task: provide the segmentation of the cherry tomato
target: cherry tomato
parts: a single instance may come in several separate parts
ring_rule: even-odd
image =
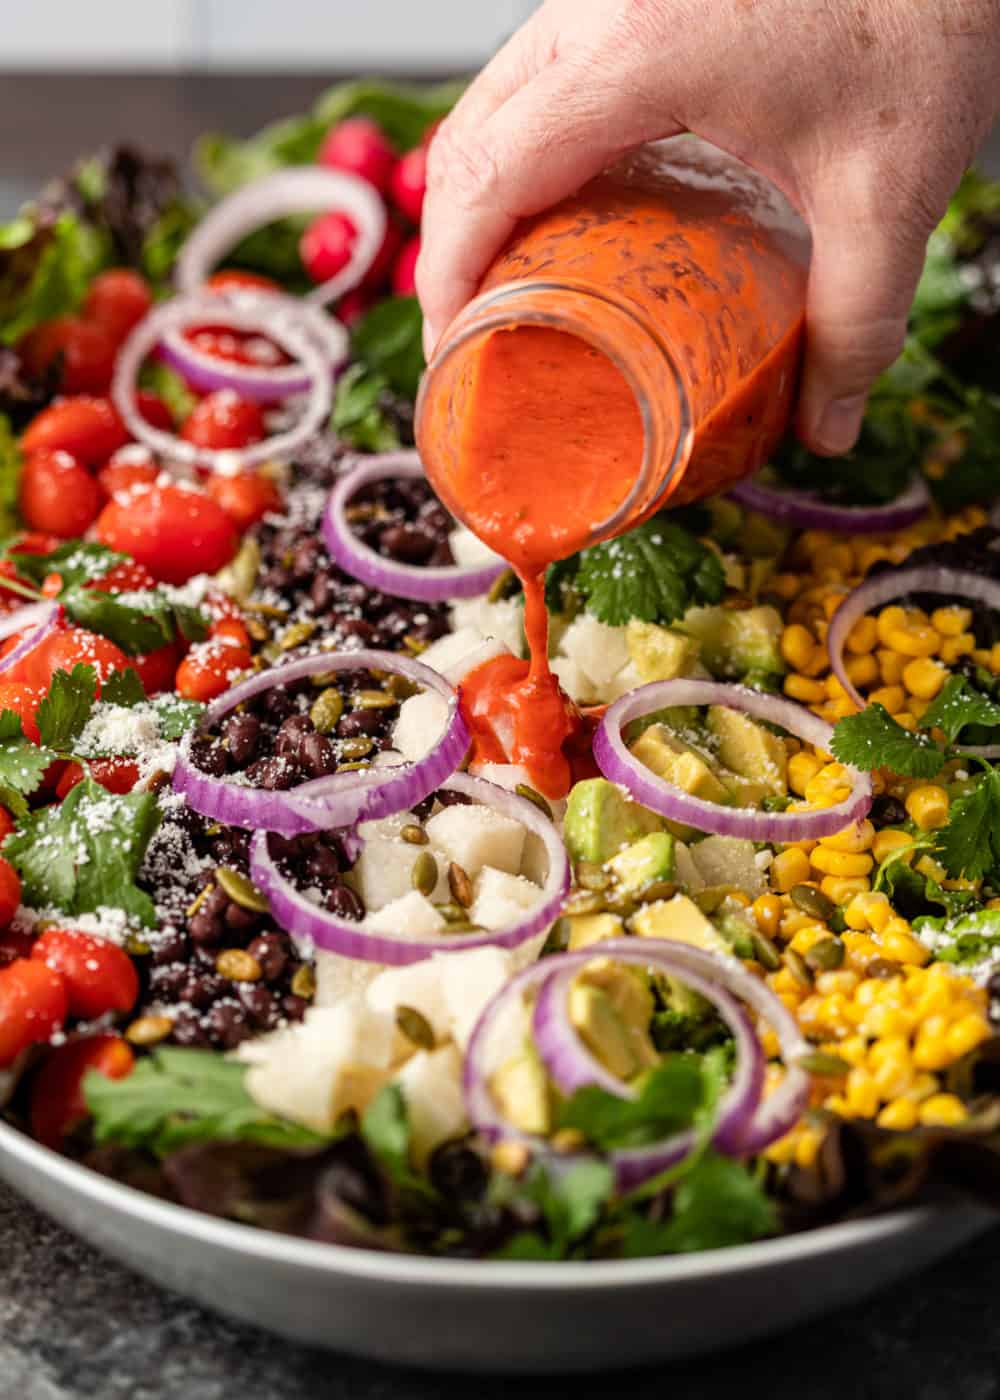
[[[0,967],[6,967],[19,959],[29,957],[34,941],[34,935],[26,929],[18,929],[12,926],[0,933]]]
[[[20,716],[24,735],[32,742],[37,744],[41,739],[35,715],[44,693],[23,681],[8,679],[6,673],[0,685],[0,710],[12,710]],[[15,670],[19,673],[30,658],[31,653]]]
[[[114,345],[119,345],[151,309],[153,298],[147,283],[137,272],[127,268],[113,268],[99,274],[91,284],[82,307],[83,317],[105,329],[112,338]]]
[[[389,219],[381,246],[360,285],[360,290],[371,292],[380,290],[388,279],[393,265],[403,243],[403,235],[401,226]]]
[[[369,309],[375,299],[371,293],[360,288],[356,288],[348,292],[338,301],[336,310],[337,318],[347,327],[353,327]]]
[[[416,235],[405,243],[396,261],[393,271],[392,284],[393,292],[399,296],[411,296],[415,294],[415,273],[416,263],[420,252],[421,240],[419,235]]]
[[[120,794],[131,792],[139,778],[139,770],[136,764],[126,757],[113,757],[93,760],[89,764],[92,779],[111,793]],[[85,777],[82,765],[70,761],[65,766],[55,789],[56,800],[61,802]]]
[[[211,626],[210,632],[211,638],[218,640],[226,640],[248,651],[251,649],[249,634],[245,625],[239,617],[233,616],[220,619]]]
[[[207,289],[219,292],[249,290],[282,291],[280,285],[272,279],[264,275],[233,268],[223,268],[210,275],[205,284]]]
[[[139,994],[138,974],[132,960],[124,950],[107,940],[74,930],[50,926],[36,939],[31,952],[31,959],[42,963],[59,974],[64,981],[68,998],[69,1015],[85,1019],[94,1019],[108,1012],[127,1013],[134,1006]]]
[[[175,640],[151,652],[130,657],[129,664],[138,674],[146,695],[151,696],[173,689],[176,670],[184,654],[185,648],[181,641]]]
[[[185,421],[179,435],[186,441],[207,449],[238,449],[260,441],[267,435],[261,407],[251,400],[243,398],[231,390],[218,390],[201,400]]]
[[[139,389],[136,395],[136,401],[139,412],[143,419],[152,426],[167,432],[174,432],[174,419],[169,407],[159,395],[151,391]]]
[[[62,977],[42,962],[25,957],[0,970],[0,1066],[8,1065],[31,1044],[48,1040],[53,1033],[61,1027],[68,1013],[68,994]]]
[[[101,494],[98,485],[88,470],[68,452],[57,450],[38,450],[28,455],[23,465],[19,483],[18,503],[21,514],[27,523],[36,528],[47,530],[63,539],[71,539],[82,535],[94,521],[100,508]]]
[[[116,342],[105,326],[74,316],[62,316],[37,326],[20,340],[18,348],[29,374],[39,379],[51,370],[57,371],[59,388],[67,394],[99,394],[106,391],[111,381],[116,353]]]
[[[41,554],[47,554],[51,552],[62,543],[61,539],[55,535],[43,532],[25,532],[16,537],[11,547],[20,553]]]
[[[103,576],[87,581],[83,587],[113,594],[140,592],[155,588],[156,580],[149,570],[135,560],[128,559],[116,564]]]
[[[259,332],[246,331],[228,326],[208,324],[186,328],[182,332],[183,336],[193,348],[203,354],[234,363],[262,368],[276,368],[292,363],[291,357],[270,337]]]
[[[32,1135],[46,1146],[58,1150],[66,1137],[89,1115],[82,1085],[87,1072],[94,1071],[110,1079],[122,1079],[130,1073],[134,1065],[134,1055],[129,1045],[121,1036],[107,1033],[70,1041],[51,1050],[31,1081],[29,1112]]]
[[[97,538],[112,549],[128,554],[147,568],[158,581],[179,584],[199,573],[215,573],[230,561],[236,549],[239,538],[231,520],[217,503],[204,492],[170,483],[135,489],[124,502],[113,500],[106,505],[97,520],[96,529]]]
[[[211,640],[193,646],[178,668],[175,680],[176,691],[183,697],[206,702],[222,694],[233,685],[252,664],[252,657],[248,650],[224,640]]]
[[[208,481],[206,487],[209,495],[218,503],[234,522],[242,533],[269,512],[280,510],[282,503],[281,495],[273,481],[259,472],[251,471],[233,476],[214,474]]]
[[[10,862],[0,856],[0,927],[5,928],[9,926],[19,906],[21,897],[21,882],[18,873]]]
[[[63,586],[63,577],[57,572],[54,571],[47,574],[41,583],[40,590],[43,596],[50,598],[56,598],[62,590]]]
[[[343,120],[328,131],[320,147],[317,159],[320,165],[350,172],[365,180],[383,194],[387,191],[396,159],[396,154],[390,142],[376,122],[364,115]]]
[[[133,460],[129,460],[129,454],[133,454],[133,449],[128,447],[115,454],[97,473],[97,481],[101,490],[106,497],[118,496],[128,492],[136,485],[153,483],[159,474],[159,469],[151,455],[135,453]]]
[[[37,415],[28,426],[21,440],[22,451],[29,454],[42,449],[61,449],[70,453],[85,465],[99,466],[118,449],[130,441],[129,435],[108,398],[81,395],[56,400]]]
[[[16,825],[12,816],[6,807],[0,806],[0,845],[2,845],[3,840],[15,830]]]
[[[307,227],[300,240],[299,252],[302,263],[311,280],[316,283],[322,283],[335,276],[348,264],[357,235],[356,225],[348,216],[338,211],[330,211],[315,218]]]
[[[428,147],[421,145],[401,156],[393,169],[390,188],[391,196],[398,209],[415,224],[419,225],[425,193]]]
[[[69,627],[56,632],[34,649],[25,660],[28,682],[47,690],[55,673],[60,670],[71,671],[78,664],[93,666],[97,676],[97,695],[101,693],[101,687],[113,673],[126,669],[130,663],[125,654],[109,639],[81,627]]]

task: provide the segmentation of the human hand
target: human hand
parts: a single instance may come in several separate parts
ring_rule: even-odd
[[[425,312],[428,354],[446,325],[475,292],[481,277],[519,219],[548,208],[637,144],[691,130],[748,163],[776,183],[805,218],[814,238],[808,293],[806,355],[798,411],[798,434],[814,451],[840,455],[856,440],[870,384],[899,354],[928,236],[1000,108],[1000,0],[675,0],[548,0],[476,78],[435,136],[430,153],[416,286]]]

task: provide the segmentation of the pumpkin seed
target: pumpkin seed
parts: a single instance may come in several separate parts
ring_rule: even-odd
[[[346,739],[340,742],[339,749],[342,757],[353,760],[364,757],[370,753],[374,746],[374,739],[362,735]]]
[[[615,882],[612,874],[597,862],[581,861],[576,866],[574,871],[576,882],[581,888],[589,891],[602,892],[609,890]]]
[[[135,934],[129,934],[126,940],[125,946],[128,953],[133,956],[143,956],[147,955],[151,952],[151,948],[148,942]]]
[[[366,760],[343,763],[338,765],[335,771],[339,773],[344,772],[365,770],[371,767],[370,761]]]
[[[125,1038],[129,1043],[140,1046],[147,1046],[156,1044],[167,1038],[173,1030],[173,1020],[167,1015],[150,1015],[140,1017],[129,1025],[124,1032]]]
[[[466,872],[459,864],[452,862],[448,869],[448,884],[454,903],[467,910],[473,903],[474,895],[471,880]]]
[[[216,869],[215,878],[225,894],[242,908],[258,913],[268,913],[270,909],[267,897],[253,885],[250,879],[235,869],[223,866]]]
[[[517,795],[529,801],[551,820],[553,816],[552,809],[549,803],[543,795],[528,784],[520,783],[514,788]]]
[[[221,976],[237,982],[256,982],[262,975],[262,968],[257,959],[244,949],[232,948],[220,951],[215,962],[215,970]]]
[[[429,838],[424,828],[417,824],[413,823],[409,823],[402,828],[400,832],[401,839],[409,844],[422,846],[429,844]]]
[[[436,906],[438,913],[451,925],[458,924],[469,925],[468,912],[465,908],[454,902],[445,902]]]
[[[899,964],[880,956],[868,962],[865,966],[864,971],[866,977],[886,980],[901,975],[901,968]]]
[[[315,729],[321,734],[329,734],[335,729],[342,715],[344,706],[343,697],[338,689],[331,686],[320,693],[310,708],[309,717]]]
[[[645,904],[660,900],[672,899],[676,894],[679,886],[674,882],[667,880],[652,881],[636,893],[635,898],[640,903]]]
[[[283,620],[287,615],[289,609],[285,606],[279,606],[261,602],[254,602],[247,605],[247,610],[251,613],[276,620]]]
[[[812,917],[826,921],[833,915],[836,907],[832,900],[813,886],[802,883],[793,887],[790,892],[790,897],[792,901],[798,908]]]
[[[586,1144],[586,1138],[580,1130],[571,1128],[564,1128],[554,1133],[550,1139],[550,1145],[555,1152],[562,1154],[570,1154],[578,1151]]]
[[[780,954],[774,942],[764,934],[759,932],[752,932],[750,939],[755,959],[770,973],[779,970],[782,964]]]
[[[433,891],[438,881],[439,874],[437,862],[432,854],[428,850],[424,850],[419,853],[414,861],[411,871],[411,886],[425,896],[429,896]]]
[[[786,965],[799,983],[805,987],[811,988],[813,984],[813,974],[803,958],[797,951],[789,947],[785,949],[784,959]]]
[[[433,1028],[425,1016],[418,1009],[405,1005],[398,1005],[395,1014],[395,1024],[402,1034],[420,1049],[433,1050],[436,1044],[436,1038]]]
[[[356,708],[367,709],[382,709],[395,708],[398,703],[395,697],[384,690],[364,689],[356,692],[353,698]]]
[[[838,938],[831,937],[818,939],[805,953],[805,963],[816,972],[832,971],[840,967],[844,960],[845,952],[843,943]]]
[[[392,673],[387,676],[385,683],[386,688],[399,702],[418,693],[420,687],[403,675]]]
[[[410,654],[415,656],[419,655],[428,648],[429,643],[411,634],[405,634],[403,638],[403,645]]]
[[[292,978],[290,986],[292,994],[307,1000],[312,1000],[316,991],[316,978],[314,968],[309,964],[303,964],[296,971]]]
[[[303,644],[312,636],[316,629],[316,623],[305,620],[300,620],[289,626],[284,632],[278,641],[278,645],[282,651],[288,651]]]
[[[251,639],[260,643],[266,642],[270,635],[269,630],[265,624],[257,618],[247,617],[244,624]]]
[[[844,1077],[850,1072],[851,1067],[849,1063],[837,1055],[819,1051],[801,1054],[794,1062],[797,1066],[810,1073],[827,1077]]]
[[[573,891],[567,899],[563,907],[563,913],[569,916],[604,912],[607,907],[607,897],[598,891]]]
[[[190,919],[196,914],[213,886],[212,881],[205,884],[185,911],[186,918]]]

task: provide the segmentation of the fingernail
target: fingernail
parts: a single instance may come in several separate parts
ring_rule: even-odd
[[[425,360],[429,362],[432,356],[438,337],[436,331],[430,322],[425,318],[422,335]]]
[[[814,435],[818,446],[830,455],[843,455],[853,446],[859,433],[866,405],[866,396],[861,395],[831,401],[822,413]]]

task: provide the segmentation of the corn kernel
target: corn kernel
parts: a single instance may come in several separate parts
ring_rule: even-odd
[[[918,1110],[916,1105],[908,1099],[896,1099],[881,1110],[876,1119],[877,1125],[883,1128],[896,1131],[908,1131],[914,1127],[918,1120]]]
[[[849,679],[856,689],[866,688],[874,684],[880,677],[878,664],[874,656],[869,654],[846,657],[845,669]]]
[[[803,750],[798,753],[792,755],[788,762],[788,783],[792,791],[801,796],[805,794],[806,786],[821,770],[824,765],[822,759],[807,750]]]
[[[821,882],[820,889],[824,893],[838,905],[846,904],[859,893],[867,891],[870,887],[869,879],[863,877],[848,877],[833,875],[826,875]]]
[[[884,646],[891,647],[889,636],[891,632],[898,630],[906,624],[906,613],[904,609],[896,604],[882,609],[876,620],[877,636]]]
[[[954,1126],[965,1120],[967,1112],[961,1100],[955,1094],[939,1093],[924,1100],[918,1111],[919,1122],[924,1126]]]
[[[909,695],[907,701],[907,711],[919,725],[923,718],[925,712],[930,706],[931,702],[920,698],[915,695]]]
[[[801,589],[801,580],[798,575],[789,573],[780,573],[772,576],[768,581],[768,590],[787,600],[795,598]]]
[[[887,931],[881,935],[884,955],[891,960],[914,966],[924,966],[930,959],[930,951],[921,941],[907,932]]]
[[[931,614],[930,622],[942,636],[949,637],[957,636],[968,630],[971,625],[973,617],[972,609],[950,606],[937,609]]]
[[[894,828],[884,828],[877,832],[873,840],[872,853],[877,863],[881,864],[891,855],[913,844],[914,838],[907,832]],[[902,857],[908,865],[912,859],[911,855]]]
[[[856,550],[856,560],[858,572],[865,575],[874,563],[889,558],[889,551],[882,545],[871,543],[859,544]]]
[[[772,938],[777,934],[783,910],[780,899],[772,894],[765,894],[758,897],[751,906],[758,929],[768,937]]]
[[[786,663],[796,671],[811,663],[817,645],[812,635],[806,627],[797,622],[785,627],[781,636],[780,647],[781,654]]]
[[[948,638],[941,643],[938,654],[943,662],[949,665],[954,664],[961,656],[971,654],[975,649],[975,639],[973,634],[967,632],[956,637]]]
[[[912,695],[928,702],[935,698],[948,678],[948,670],[939,663],[925,656],[917,658],[905,664],[902,675],[903,684]]]
[[[954,1059],[959,1059],[986,1038],[990,1033],[988,1024],[984,1018],[975,1012],[970,1012],[953,1023],[946,1035],[947,1049]]]
[[[892,1100],[905,1093],[910,1086],[914,1077],[908,1054],[887,1059],[873,1075],[873,1080],[882,1100]]]
[[[829,936],[829,932],[825,925],[813,923],[797,931],[789,942],[789,946],[796,952],[803,955],[817,942]]]
[[[851,787],[851,780],[847,769],[841,764],[833,762],[825,765],[808,783],[804,794],[808,802],[814,806],[830,806],[844,800],[849,794]]]
[[[834,971],[820,973],[816,978],[815,984],[817,992],[826,997],[836,993],[850,995],[856,988],[860,980],[858,974],[849,970],[839,969]]]
[[[892,716],[901,711],[905,703],[906,697],[902,686],[896,685],[892,685],[879,688],[871,692],[868,697],[869,703],[880,703]]]
[[[993,656],[993,652],[992,648],[975,648],[971,654],[973,660],[979,665],[983,667],[992,669]]]
[[[852,824],[831,836],[820,838],[820,845],[833,851],[853,853],[862,853],[871,850],[875,835],[875,829],[870,821],[865,820]]]
[[[845,922],[850,930],[862,931],[875,926],[875,919],[882,919],[882,910],[885,910],[885,919],[891,916],[891,908],[887,896],[880,892],[870,892],[857,894],[844,910]]]
[[[804,1170],[808,1170],[813,1166],[822,1143],[822,1134],[813,1129],[804,1129],[798,1136],[794,1148],[794,1159],[797,1166]]]
[[[847,1075],[844,1095],[849,1111],[856,1117],[872,1117],[877,1112],[879,1101],[879,1093],[874,1080],[867,1071],[853,1067]]]
[[[848,633],[845,643],[846,651],[858,656],[870,653],[875,649],[878,638],[878,632],[876,620],[870,616],[863,616],[857,620]]]
[[[826,692],[823,683],[796,672],[785,675],[783,688],[786,695],[795,700],[810,704],[815,704],[826,700]]]
[[[990,668],[995,672],[1000,671],[1000,643],[994,643],[991,650]]]
[[[876,656],[882,681],[887,686],[898,685],[901,680],[906,659],[892,651],[881,649],[877,651]]]
[[[898,724],[910,732],[915,732],[919,726],[916,717],[910,712],[906,710],[902,710],[893,717]]]
[[[905,804],[908,814],[921,830],[930,830],[940,828],[948,822],[949,800],[948,794],[944,788],[934,784],[926,784],[913,789],[906,797]]]
[[[864,851],[856,853],[835,849],[821,842],[810,857],[811,863],[815,868],[826,874],[850,877],[863,876],[869,874],[873,866],[872,856]]]
[[[867,1053],[867,1061],[873,1073],[888,1061],[909,1056],[909,1046],[906,1037],[902,1035],[884,1037],[869,1047]]]
[[[929,878],[941,883],[946,877],[947,873],[944,867],[930,855],[924,854],[919,857],[915,863],[915,869]]]
[[[809,860],[805,853],[795,848],[789,848],[776,855],[770,867],[771,884],[782,893],[787,893],[797,884],[808,880],[810,872]]]

